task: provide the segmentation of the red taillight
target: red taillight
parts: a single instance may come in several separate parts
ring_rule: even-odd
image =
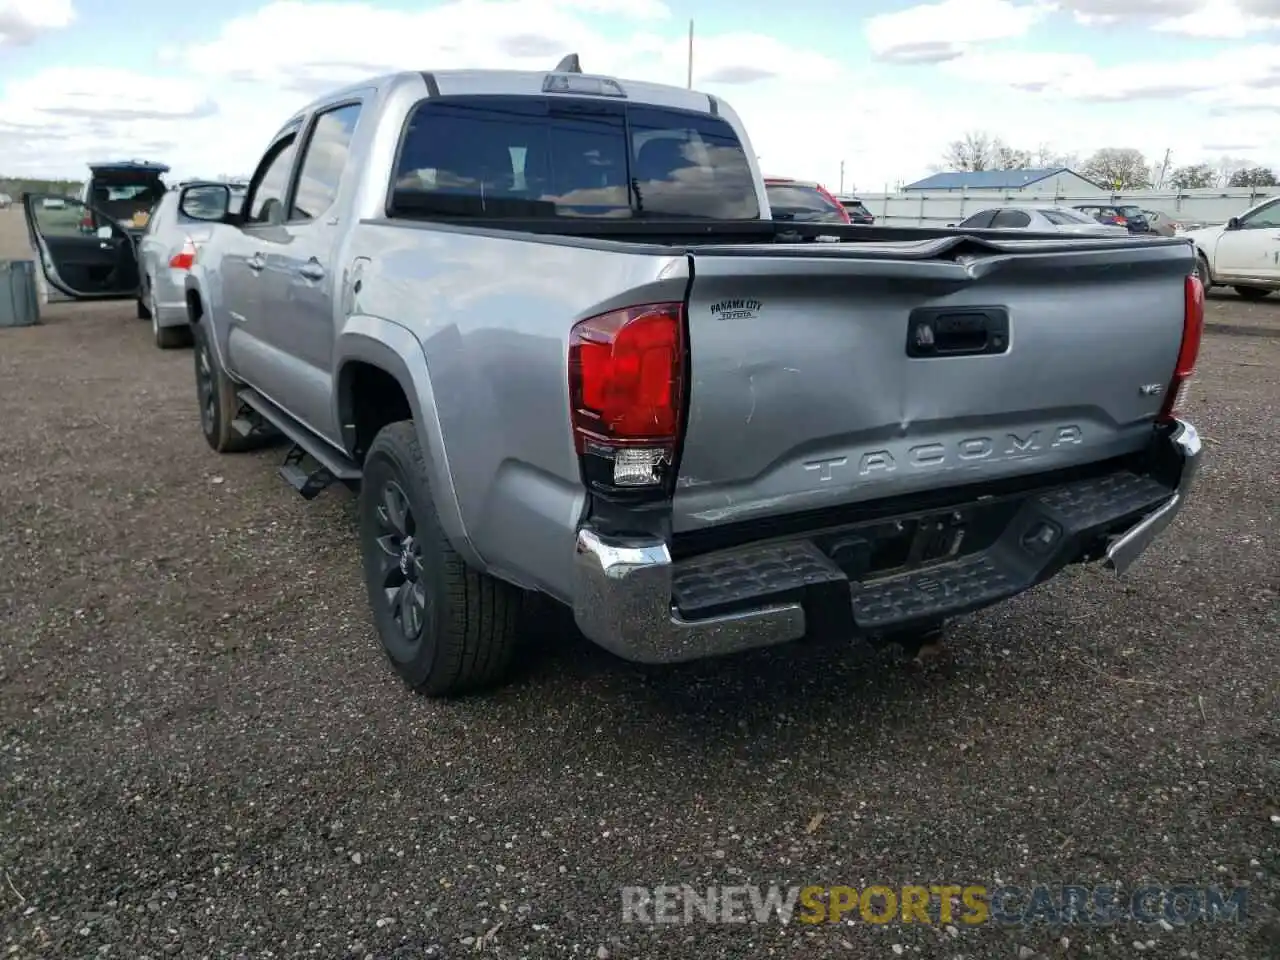
[[[851,224],[852,220],[848,211],[842,203],[833,195],[823,187],[820,184],[817,188],[818,192],[838,211],[844,223]]]
[[[1202,337],[1204,318],[1204,288],[1198,276],[1193,274],[1185,279],[1185,296],[1184,319],[1181,342],[1174,373],[1158,418],[1159,422],[1167,422],[1177,417],[1186,401],[1189,385],[1194,372]]]
[[[172,269],[186,270],[190,270],[194,263],[197,251],[193,242],[188,237],[185,241],[181,251],[170,258],[169,265]]]
[[[626,308],[580,321],[572,329],[569,342],[568,374],[572,416],[571,421],[576,449],[585,459],[612,461],[611,475],[600,478],[611,485],[635,487],[661,484],[665,467],[673,461],[679,440],[684,386],[684,311],[682,303],[657,303]],[[587,473],[598,476],[599,470],[591,467]]]
[[[93,218],[91,214],[87,214],[80,220],[80,228],[91,231],[93,228]]]
[[[1114,224],[1119,225],[1127,225],[1127,221],[1125,217],[1118,216],[1114,218]]]

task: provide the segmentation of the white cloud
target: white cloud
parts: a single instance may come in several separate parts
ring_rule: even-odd
[[[1194,102],[1220,107],[1271,105],[1280,108],[1280,45],[1261,44],[1238,48],[1196,60],[1142,59],[1104,68],[1087,54],[1036,53],[1023,51],[974,53],[944,64],[940,69],[963,79],[1013,87],[1091,103],[1189,98]]]
[[[8,118],[13,104],[15,121],[0,129],[8,169],[79,175],[90,152],[96,156],[137,156],[139,139],[169,148],[168,161],[182,174],[249,173],[271,134],[300,106],[325,91],[383,71],[480,67],[550,69],[565,53],[579,52],[585,70],[684,86],[687,67],[687,26],[657,0],[461,0],[424,11],[391,10],[360,2],[304,3],[282,0],[228,21],[210,41],[185,48],[167,45],[157,57],[168,76],[159,82],[128,73],[48,69],[8,88],[0,106],[0,117]],[[836,182],[840,156],[853,158],[863,139],[859,118],[893,94],[861,83],[859,105],[837,111],[833,92],[850,89],[852,79],[842,63],[756,33],[707,33],[697,36],[694,69],[697,88],[725,97],[744,118],[756,149],[780,170]],[[610,39],[584,14],[607,13],[612,30],[624,23],[633,32],[623,39]],[[768,136],[770,130],[815,130],[826,149],[817,149],[814,139]],[[86,118],[110,104],[130,104],[128,119],[114,105],[110,122],[101,114],[86,133]],[[25,137],[23,149],[9,153],[8,142]],[[874,169],[879,161],[870,157],[864,169]]]
[[[1157,31],[1211,39],[1243,39],[1253,37],[1261,32],[1280,29],[1280,9],[1274,6],[1270,15],[1260,15],[1249,11],[1248,0],[1237,2],[1230,0],[1202,0],[1194,10],[1162,20],[1154,26]]]
[[[1194,63],[1163,57],[1154,38],[1121,67],[1101,68],[1089,55],[1010,49],[1010,42],[1053,17],[1095,16],[1100,8],[1135,16],[1135,3],[1152,27],[1209,0],[1059,0],[1054,6],[1034,0],[944,0],[867,20],[867,37],[880,57],[901,62],[939,61],[939,68],[909,71],[929,84],[915,89],[886,82],[885,67],[838,60],[757,33],[700,31],[695,42],[694,85],[729,102],[743,119],[766,172],[839,184],[841,160],[845,162],[846,182],[867,190],[925,175],[949,142],[971,129],[985,129],[1016,145],[1086,154],[1106,145],[1176,146],[1178,162],[1193,162],[1201,143],[1240,143],[1241,116],[1227,111],[1248,109],[1249,141],[1262,159],[1280,159],[1280,86],[1269,86],[1280,73],[1280,48],[1258,44]],[[268,138],[305,101],[343,84],[388,70],[475,67],[550,69],[565,53],[578,52],[585,70],[684,86],[686,74],[686,21],[659,0],[459,0],[429,9],[390,10],[369,2],[307,2],[279,0],[227,21],[203,43],[159,47],[152,77],[131,71],[51,66],[7,85],[0,97],[0,156],[6,173],[82,175],[90,159],[128,157],[164,160],[181,176],[251,173]],[[1175,122],[1104,105],[1135,97],[1187,107]],[[1107,119],[1088,113],[1102,103]],[[1262,5],[1280,0],[1234,0]]]
[[[959,56],[976,44],[1022,37],[1053,8],[1043,3],[1018,3],[1011,0],[940,0],[940,2],[912,7],[900,11],[871,17],[866,24],[865,33],[873,54],[882,59],[901,62],[942,62]]]
[[[1210,39],[1243,39],[1256,37],[1259,32],[1280,29],[1280,4],[1275,0],[1055,0],[1058,8],[1072,13],[1077,21],[1083,25],[1100,27],[1133,24],[1147,26],[1159,33],[1168,33]]]
[[[0,46],[27,44],[42,33],[67,27],[76,19],[71,0],[0,0]]]

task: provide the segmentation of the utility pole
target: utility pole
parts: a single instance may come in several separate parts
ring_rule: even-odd
[[[687,88],[692,90],[693,62],[694,26],[694,22],[691,18],[689,22],[688,39],[687,68]]]
[[[842,196],[844,192],[845,164],[845,160],[840,160],[840,181],[839,192]]]
[[[1166,173],[1170,162],[1171,154],[1171,149],[1166,149],[1158,181],[1155,188],[1159,189],[1162,188],[1164,183]]]

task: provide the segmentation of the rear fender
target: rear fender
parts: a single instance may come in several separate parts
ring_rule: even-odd
[[[335,348],[335,422],[342,425],[343,441],[348,453],[353,453],[354,432],[347,429],[341,412],[348,407],[345,393],[350,387],[343,369],[353,362],[362,362],[381,369],[395,378],[408,400],[428,470],[434,505],[443,530],[455,550],[473,567],[485,567],[467,532],[458,500],[421,342],[406,328],[389,320],[354,314],[346,319]]]
[[[212,291],[206,283],[198,262],[186,275],[183,280],[184,298],[188,305],[188,320],[193,326],[198,324],[205,328],[220,367],[235,379],[235,374],[228,362],[225,340],[226,331],[219,329],[215,321],[216,313],[216,303],[212,296]],[[191,309],[190,304],[193,294],[201,303],[201,312],[199,321]]]

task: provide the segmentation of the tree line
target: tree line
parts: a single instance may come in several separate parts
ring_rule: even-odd
[[[971,131],[948,146],[937,170],[964,171],[1035,169],[1067,167],[1106,188],[1120,191],[1156,188],[1179,189],[1195,189],[1219,187],[1267,187],[1280,185],[1272,169],[1227,157],[1222,158],[1217,164],[1201,163],[1170,168],[1167,158],[1154,164],[1140,150],[1133,148],[1103,148],[1084,158],[1077,154],[1061,153],[1044,144],[1034,150],[1013,147],[985,131]]]
[[[44,179],[9,177],[0,176],[0,193],[5,194],[17,200],[25,193],[58,195],[76,197],[83,185],[81,181],[54,179]]]

